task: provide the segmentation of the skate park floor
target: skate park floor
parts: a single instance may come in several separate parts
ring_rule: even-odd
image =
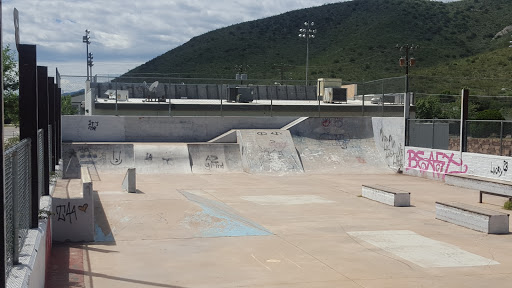
[[[489,235],[435,219],[435,201],[456,201],[501,211],[504,198],[486,196],[483,204],[478,204],[478,191],[449,186],[442,182],[393,173],[373,174],[358,170],[357,174],[299,175],[274,176],[239,173],[216,175],[189,174],[185,175],[137,175],[137,193],[122,192],[121,185],[124,175],[116,174],[96,175],[93,180],[95,199],[96,242],[83,244],[56,244],[52,258],[74,255],[62,264],[68,266],[51,276],[69,280],[66,287],[478,287],[491,286],[506,287],[512,278],[512,235]],[[411,207],[393,207],[361,197],[361,184],[378,184],[411,192]]]

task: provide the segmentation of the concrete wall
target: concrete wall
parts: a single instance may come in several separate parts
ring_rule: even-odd
[[[296,117],[151,117],[87,116],[76,115],[72,116],[62,116],[62,136],[63,142],[206,142],[232,129],[279,129],[298,118]]]
[[[507,181],[512,181],[512,174],[509,170],[509,165],[512,161],[512,157],[487,155],[483,154],[469,153],[467,152],[461,153],[457,151],[431,149],[414,147],[407,146],[405,150],[404,161],[405,174],[439,180],[444,180],[446,174],[465,174]]]
[[[405,142],[404,130],[405,124],[403,118],[399,117],[373,117],[372,121],[375,145],[385,160],[387,165],[394,170],[398,170],[403,171],[404,163],[403,161],[404,157],[404,151],[403,153]]]

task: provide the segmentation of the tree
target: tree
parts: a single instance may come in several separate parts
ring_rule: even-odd
[[[19,80],[19,74],[17,65],[15,52],[11,50],[9,44],[2,49],[3,76],[4,92],[4,122],[19,125],[19,102],[18,98]]]
[[[436,119],[441,118],[442,111],[441,104],[439,97],[431,95],[427,96],[428,97],[418,99],[416,103],[416,119]]]
[[[61,114],[64,115],[73,115],[77,114],[78,111],[76,107],[72,106],[72,99],[71,95],[66,95],[68,96],[63,96],[61,99]]]

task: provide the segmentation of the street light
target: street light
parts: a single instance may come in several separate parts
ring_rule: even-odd
[[[306,21],[304,24],[305,28],[303,28],[299,29],[300,34],[298,36],[302,38],[306,38],[307,45],[306,64],[306,86],[308,86],[308,76],[309,56],[309,39],[311,38],[315,38],[316,29],[312,29],[313,25],[314,27],[314,22]]]
[[[86,33],[84,37],[83,35],[83,43],[86,43],[86,47],[87,67],[87,80],[90,80],[89,73],[89,61],[90,61],[89,57],[88,47],[91,42],[90,43],[90,38],[89,33],[90,35],[90,30],[87,30],[86,28],[85,33]],[[92,61],[91,59],[91,63],[92,65]],[[92,58],[92,53],[91,56]]]

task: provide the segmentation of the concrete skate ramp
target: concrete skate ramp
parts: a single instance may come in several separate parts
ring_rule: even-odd
[[[93,180],[97,180],[99,173],[124,173],[129,168],[133,167],[134,163],[134,144],[115,144],[111,143],[99,144],[75,143],[64,143],[62,146],[63,168],[63,178],[80,178],[80,167],[83,166],[88,167]]]
[[[243,172],[239,145],[237,144],[198,143],[196,144],[188,144],[188,151],[190,159],[190,165],[193,173],[205,174],[228,173],[239,173]]]
[[[161,174],[187,174],[191,172],[188,149],[187,144],[169,143],[138,143],[134,145],[134,162],[138,174],[152,174],[156,173]]]
[[[267,129],[263,130],[237,130],[237,137],[242,157],[243,170],[248,173],[264,173],[278,175],[282,175],[292,173],[303,173],[304,171],[293,142],[290,132],[286,130],[271,130]]]
[[[322,173],[333,173],[354,174],[367,173],[371,174],[392,173],[392,169],[389,169],[383,157],[376,147],[372,127],[372,118],[359,117],[355,118],[310,118],[301,122],[294,126],[288,129],[292,135],[295,146],[300,156],[305,172],[317,174]]]

